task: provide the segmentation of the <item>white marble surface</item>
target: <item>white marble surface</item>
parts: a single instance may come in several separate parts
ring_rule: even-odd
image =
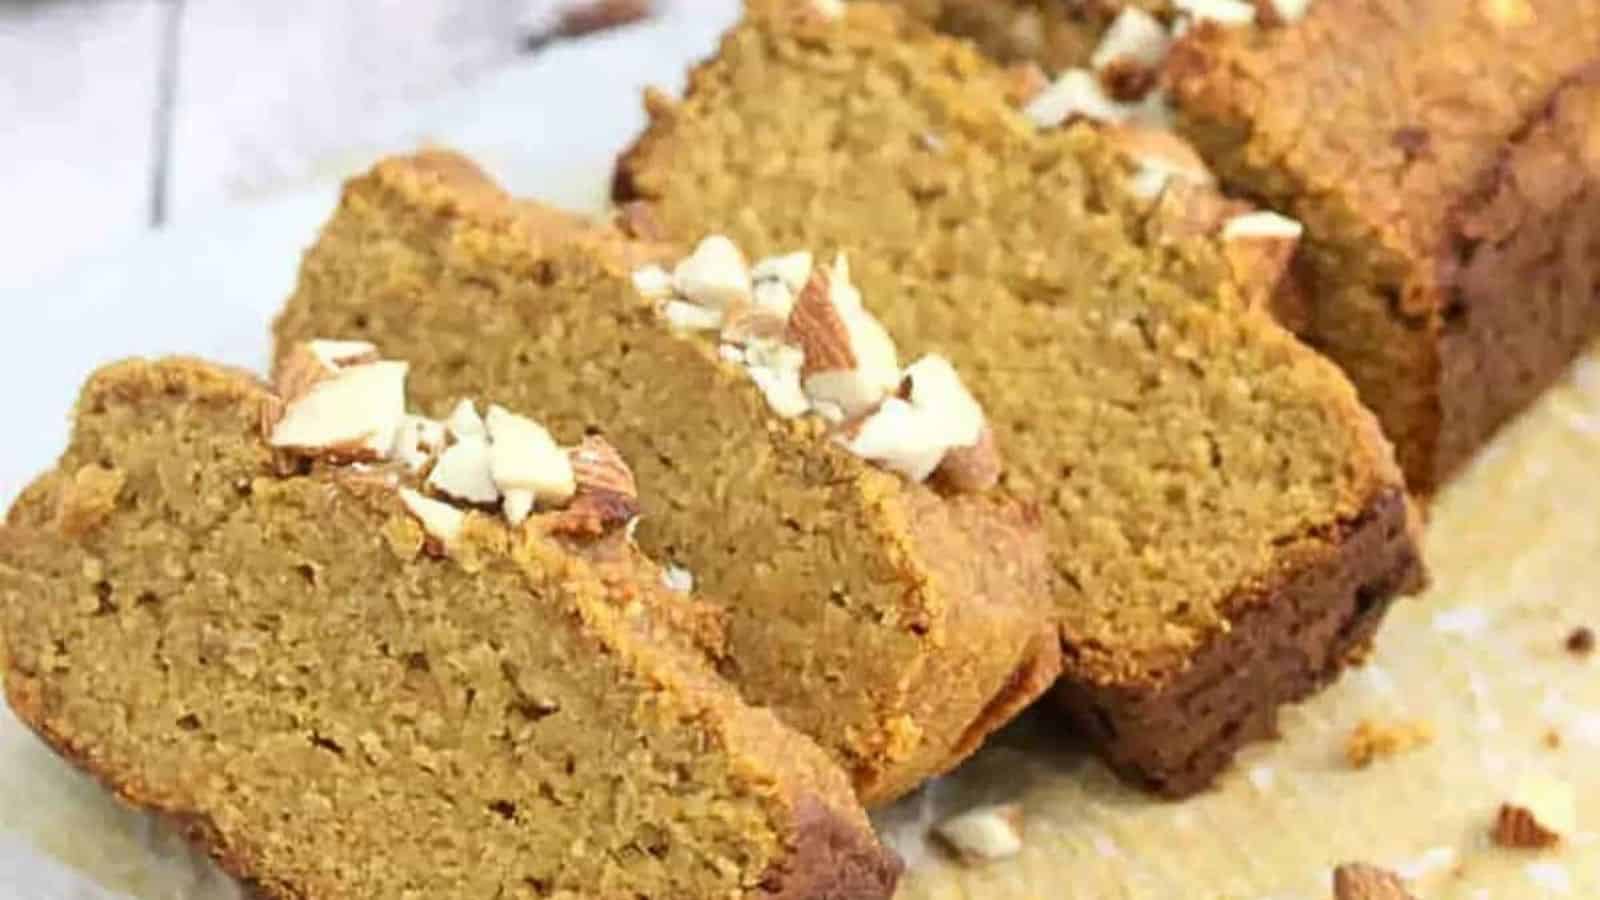
[[[559,45],[529,51],[528,38],[551,30],[557,8],[580,0],[338,0],[16,0],[0,3],[0,204],[0,287],[28,285],[155,224],[200,221],[224,207],[270,197],[347,167],[414,136],[427,123],[416,111],[469,91]],[[712,18],[728,5],[720,0],[659,0],[660,15],[677,21]],[[610,73],[592,70],[585,78],[607,81]]]

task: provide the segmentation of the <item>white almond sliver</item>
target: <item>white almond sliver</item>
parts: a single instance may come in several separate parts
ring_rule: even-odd
[[[1041,128],[1057,127],[1075,116],[1102,122],[1124,122],[1133,115],[1133,107],[1118,102],[1108,95],[1095,74],[1086,69],[1077,68],[1067,70],[1023,108],[1023,114]]]
[[[336,371],[358,360],[369,357],[376,359],[377,349],[371,342],[356,340],[336,340],[321,339],[309,341],[308,346],[311,351],[325,366]]]
[[[691,255],[680,262],[672,274],[674,288],[679,295],[693,303],[716,310],[722,310],[734,303],[749,299],[752,287],[750,273],[742,254],[730,239],[721,235],[711,235],[701,240]]]
[[[513,526],[521,525],[531,514],[535,505],[536,497],[533,491],[525,489],[511,489],[505,491],[502,509],[507,521]]]
[[[487,504],[499,502],[500,492],[492,476],[490,465],[490,448],[485,438],[469,436],[461,439],[442,453],[426,481],[428,486],[454,499],[470,503]]]
[[[634,270],[632,274],[633,285],[641,295],[653,299],[669,297],[673,292],[673,276],[663,267],[656,264],[650,264]]]
[[[768,279],[755,282],[752,296],[755,307],[786,319],[792,311],[798,291],[790,289],[783,281],[776,279]]]
[[[813,255],[808,251],[803,250],[782,255],[767,257],[757,262],[751,269],[751,275],[754,281],[758,282],[774,280],[784,285],[792,293],[798,293],[804,286],[810,275],[813,265]]]
[[[1257,11],[1255,5],[1249,0],[1172,0],[1176,8],[1189,14],[1199,21],[1211,21],[1224,26],[1247,26],[1255,23]]]
[[[859,290],[851,282],[847,257],[840,253],[829,274],[827,299],[844,328],[844,339],[855,364],[851,369],[814,372],[803,380],[804,391],[813,404],[828,404],[838,407],[847,417],[861,414],[871,409],[898,387],[901,377],[896,346],[883,325],[865,309]]]
[[[406,415],[398,432],[394,456],[412,472],[421,470],[445,445],[446,429],[444,423],[421,416]]]
[[[780,417],[793,418],[804,414],[810,410],[810,402],[802,388],[800,374],[804,359],[799,348],[776,341],[753,341],[743,350],[749,376],[762,391],[770,408]]]
[[[1129,180],[1129,190],[1135,197],[1145,200],[1154,200],[1164,192],[1173,174],[1163,168],[1146,164],[1141,164]]]
[[[1260,238],[1283,238],[1297,240],[1303,235],[1304,229],[1302,224],[1296,220],[1271,211],[1257,211],[1236,216],[1225,221],[1220,235],[1225,240]]]
[[[692,593],[695,581],[692,573],[688,570],[674,564],[669,564],[662,571],[661,576],[663,585],[674,592],[687,594]]]
[[[464,512],[447,503],[427,497],[412,489],[401,487],[399,494],[405,506],[420,522],[425,532],[449,546],[457,540],[464,524],[466,516]]]
[[[1285,23],[1292,23],[1300,20],[1308,12],[1312,0],[1271,0],[1273,8],[1279,20]]]
[[[890,397],[882,403],[878,410],[864,420],[855,435],[846,442],[846,447],[854,454],[919,482],[924,480],[937,468],[947,449],[925,416],[908,403],[896,397]]]
[[[668,300],[662,307],[662,313],[672,327],[686,331],[695,331],[714,330],[721,327],[723,320],[722,310],[689,302],[677,300]]]
[[[982,409],[965,386],[952,364],[945,357],[929,353],[906,368],[905,377],[911,384],[909,402],[927,418],[945,448],[975,446],[981,438],[985,421]]]
[[[939,824],[935,830],[939,837],[954,849],[964,863],[973,865],[1013,856],[1022,850],[1021,808],[1013,803],[999,806],[980,807],[953,817]]]
[[[397,432],[405,415],[405,380],[409,365],[396,361],[380,361],[348,367],[313,385],[305,395],[289,405],[269,437],[271,446],[310,450],[359,447],[380,458],[387,457],[394,445]]]
[[[501,491],[520,489],[533,491],[540,501],[562,502],[570,498],[576,490],[575,474],[567,454],[559,447],[546,429],[529,418],[512,413],[502,407],[491,405],[486,421],[491,441],[490,448],[491,471],[494,482]]]
[[[446,420],[446,426],[452,436],[459,440],[471,437],[487,438],[488,434],[484,421],[477,411],[475,405],[471,400],[463,399],[458,402]]]
[[[1097,71],[1117,62],[1129,61],[1148,67],[1155,67],[1163,61],[1171,46],[1172,39],[1164,25],[1149,13],[1136,7],[1125,7],[1107,30],[1091,57],[1090,64]]]

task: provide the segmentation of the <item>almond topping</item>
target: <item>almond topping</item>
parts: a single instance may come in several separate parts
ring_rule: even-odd
[[[765,258],[752,268],[753,288],[752,298],[756,309],[786,320],[792,309],[797,295],[803,288],[812,270],[812,255],[807,251],[800,251],[789,254]]]
[[[398,433],[393,455],[412,472],[421,471],[446,445],[446,426],[442,422],[416,415],[407,415],[403,421]]]
[[[269,444],[276,447],[347,460],[374,460],[386,457],[394,445],[397,432],[405,416],[404,388],[408,365],[402,362],[381,361],[352,366],[314,383],[301,398],[288,403],[268,438]]]
[[[829,299],[829,274],[820,268],[814,271],[798,295],[787,324],[788,338],[802,349],[805,361],[803,369],[807,374],[818,371],[847,370],[854,368],[856,360],[851,352],[849,335],[836,307]]]
[[[721,341],[741,345],[757,341],[782,341],[787,331],[787,318],[757,305],[741,305],[730,311],[723,321],[720,335]]]
[[[478,504],[491,504],[500,501],[500,492],[491,473],[491,451],[487,442],[483,437],[469,436],[461,439],[442,453],[426,481],[427,486],[455,500]]]
[[[830,271],[815,271],[797,300],[789,321],[788,338],[803,351],[802,383],[806,394],[812,401],[837,405],[847,417],[866,412],[896,388],[901,379],[895,345],[881,324],[864,308],[860,294],[851,283],[847,259],[840,254]]]
[[[938,467],[948,448],[939,438],[936,430],[927,416],[899,397],[889,397],[877,409],[844,432],[845,446],[856,455],[879,464],[916,482],[924,481]]]
[[[966,388],[952,364],[944,356],[928,353],[906,368],[904,377],[909,402],[920,411],[929,415],[939,438],[945,447],[971,447],[979,444],[984,428],[984,417],[981,407]]]
[[[1224,254],[1236,279],[1256,305],[1265,303],[1275,292],[1278,285],[1287,273],[1304,229],[1298,221],[1270,211],[1257,211],[1232,217],[1225,222],[1221,231]]]
[[[419,520],[426,534],[439,541],[447,548],[458,539],[466,518],[466,514],[450,504],[427,497],[412,489],[403,487],[398,492],[406,508]]]
[[[994,440],[992,430],[985,426],[977,443],[969,447],[956,447],[949,449],[931,477],[933,483],[951,492],[958,493],[980,492],[990,489],[998,483],[1002,468],[1001,459]]]
[[[1403,880],[1393,873],[1378,867],[1361,863],[1346,863],[1337,867],[1333,874],[1333,900],[1414,900]]]
[[[688,331],[700,331],[715,330],[722,324],[723,313],[719,310],[680,300],[667,300],[661,308],[662,314],[673,328]]]
[[[782,418],[794,418],[812,410],[812,404],[802,388],[801,370],[805,357],[799,348],[779,341],[755,341],[748,343],[742,354],[749,376],[762,392],[771,410]]]
[[[1553,846],[1576,831],[1576,795],[1571,784],[1543,774],[1531,773],[1519,779],[1509,800],[1500,807],[1493,836],[1495,843],[1508,848],[1538,849]]]
[[[632,272],[632,280],[636,291],[647,298],[658,299],[670,297],[673,292],[673,277],[665,268],[656,264],[650,264],[636,269]]]
[[[695,581],[692,573],[688,570],[674,564],[669,564],[662,571],[662,579],[663,585],[674,592],[687,594],[693,591]]]
[[[1066,70],[1052,83],[1031,100],[1023,109],[1023,114],[1041,128],[1056,127],[1074,118],[1086,118],[1094,121],[1115,123],[1129,120],[1133,115],[1133,107],[1118,102],[1107,94],[1098,78],[1087,69],[1076,68]]]
[[[1191,184],[1210,185],[1215,183],[1215,177],[1193,146],[1174,132],[1168,129],[1129,124],[1109,127],[1104,132],[1109,142],[1138,166],[1132,184],[1134,193],[1144,199],[1153,199],[1163,191],[1169,181],[1175,178]]]
[[[591,435],[587,437],[576,447],[568,451],[578,492],[606,492],[619,494],[631,499],[637,499],[638,493],[634,475],[618,450],[603,438]]]
[[[1165,26],[1153,16],[1138,7],[1129,6],[1123,9],[1107,30],[1090,59],[1091,68],[1101,70],[1115,63],[1132,63],[1152,69],[1160,65],[1170,49],[1172,40]]]
[[[279,368],[274,386],[276,393],[286,403],[291,403],[305,396],[313,386],[334,376],[343,368],[358,364],[378,361],[376,349],[372,344],[362,341],[311,340],[292,347]]]
[[[1173,0],[1175,8],[1190,15],[1197,21],[1210,21],[1225,26],[1246,26],[1254,24],[1256,17],[1256,9],[1253,3],[1246,0]]]
[[[714,310],[722,310],[737,302],[750,300],[751,277],[742,253],[726,236],[712,235],[701,240],[691,255],[680,262],[673,272],[673,285],[677,294],[694,304]]]
[[[310,341],[308,345],[310,351],[330,368],[336,370],[356,365],[378,361],[380,357],[375,346],[371,342],[358,340],[334,340],[321,339]]]
[[[490,441],[490,461],[493,481],[501,491],[522,490],[532,491],[538,500],[559,503],[571,498],[576,488],[573,470],[565,452],[559,448],[547,430],[529,418],[512,413],[502,407],[491,405],[486,420]]]
[[[791,253],[763,258],[752,267],[751,276],[755,282],[776,281],[788,288],[791,293],[798,293],[809,279],[813,266],[813,255],[808,251],[802,250]]]
[[[1291,24],[1303,18],[1309,9],[1312,0],[1258,0],[1258,7],[1265,6],[1265,10],[1258,9],[1265,24],[1277,26]]]
[[[571,503],[551,522],[550,529],[557,533],[599,535],[636,519],[640,512],[635,478],[619,452],[605,440],[597,436],[588,436],[577,446],[567,451],[575,475],[576,491]]]
[[[502,508],[503,512],[509,523],[513,526],[521,525],[531,515],[536,503],[536,494],[531,490],[514,488],[505,491]]]
[[[462,399],[457,404],[447,418],[445,424],[451,436],[458,440],[474,437],[488,438],[488,431],[482,418],[477,411],[474,403],[467,399]]]
[[[977,808],[946,820],[936,827],[936,833],[957,855],[962,862],[968,865],[976,865],[1016,855],[1023,847],[1023,814],[1021,806],[1016,803]]]

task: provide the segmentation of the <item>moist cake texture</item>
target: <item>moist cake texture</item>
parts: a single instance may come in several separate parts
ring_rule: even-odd
[[[1366,647],[1391,598],[1418,585],[1420,570],[1401,477],[1376,423],[1335,368],[1244,302],[1213,241],[1165,242],[1151,237],[1151,199],[1137,195],[1103,135],[1087,127],[1040,131],[1006,102],[1001,72],[974,51],[872,3],[856,3],[834,21],[787,4],[755,4],[712,59],[693,71],[684,101],[650,98],[651,127],[619,164],[618,199],[645,205],[668,236],[723,231],[758,255],[796,246],[857,249],[856,278],[887,326],[914,350],[935,349],[950,355],[985,408],[1007,461],[1002,487],[1040,502],[1062,585],[1056,602],[1067,660],[1060,697],[1118,771],[1153,790],[1182,795],[1204,786],[1242,741],[1269,733],[1276,708],[1321,686]]]
[[[878,846],[844,776],[813,743],[739,700],[673,622],[696,601],[662,588],[655,568],[636,558],[637,579],[594,560],[633,553],[621,531],[580,539],[564,528],[563,513],[539,511],[513,529],[492,512],[470,511],[442,550],[400,490],[426,490],[419,475],[382,458],[358,465],[271,448],[260,430],[264,410],[278,399],[251,376],[191,360],[116,363],[93,376],[80,398],[72,440],[58,467],[26,490],[0,531],[0,606],[7,696],[16,713],[57,750],[134,804],[169,815],[255,893],[268,897],[889,897],[899,865]]]
[[[347,186],[338,211],[305,258],[298,287],[275,325],[279,350],[323,333],[362,338],[412,362],[413,396],[435,415],[466,390],[512,407],[534,409],[558,432],[600,429],[638,471],[642,514],[636,538],[649,555],[685,569],[704,596],[727,611],[728,647],[720,669],[746,696],[817,740],[846,768],[866,804],[885,802],[972,753],[982,738],[1049,686],[1060,666],[1051,620],[1052,574],[1036,512],[980,491],[944,495],[863,460],[830,436],[831,426],[815,417],[782,418],[742,367],[721,356],[716,342],[674,331],[633,283],[633,272],[650,249],[592,229],[551,230],[535,207],[509,199],[465,161],[437,153],[387,161]]]
[[[1412,488],[1427,493],[1442,482],[1502,423],[1552,381],[1600,324],[1595,185],[1598,144],[1592,126],[1593,74],[1585,71],[1600,44],[1600,7],[1561,0],[1428,0],[1409,2],[1314,2],[1301,22],[1280,30],[1198,28],[1178,44],[1167,66],[1185,129],[1230,187],[1298,217],[1308,228],[1300,253],[1314,304],[1306,337],[1347,371],[1396,444]]]

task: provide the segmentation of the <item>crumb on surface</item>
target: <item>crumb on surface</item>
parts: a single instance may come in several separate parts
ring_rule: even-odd
[[[1565,645],[1568,652],[1581,657],[1586,657],[1593,653],[1596,645],[1596,637],[1593,629],[1586,626],[1580,626],[1572,630],[1567,639]]]
[[[1543,745],[1550,749],[1559,749],[1563,743],[1563,738],[1559,731],[1552,729],[1548,729],[1544,734],[1542,739]]]
[[[1343,863],[1333,871],[1333,900],[1413,900],[1413,896],[1400,876],[1383,868],[1363,863]]]
[[[577,0],[565,4],[560,13],[560,32],[563,36],[576,37],[642,20],[650,16],[653,4],[652,0]]]
[[[1365,768],[1378,759],[1395,755],[1430,744],[1435,736],[1433,726],[1425,721],[1382,723],[1370,719],[1361,721],[1348,737],[1345,744],[1345,758],[1353,768]]]

